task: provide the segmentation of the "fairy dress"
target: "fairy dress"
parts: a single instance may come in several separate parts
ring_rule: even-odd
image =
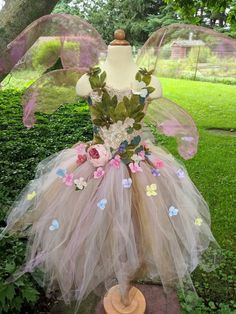
[[[88,102],[94,128],[94,139],[87,143],[78,142],[72,148],[64,150],[42,161],[37,167],[35,179],[30,182],[14,205],[8,218],[5,232],[21,230],[29,237],[26,261],[23,272],[30,272],[39,267],[45,275],[45,282],[48,287],[59,286],[65,302],[75,299],[79,302],[100,285],[104,285],[108,288],[116,282],[125,290],[130,281],[139,278],[147,278],[160,281],[166,291],[177,284],[183,282],[202,260],[203,253],[215,240],[210,229],[210,218],[208,206],[190,179],[184,166],[165,150],[147,140],[143,140],[143,122],[154,88],[150,86],[151,73],[144,69],[138,71],[136,77],[136,88],[127,90],[116,90],[106,85],[106,73],[99,68],[92,68],[88,74],[92,90],[88,98]],[[183,133],[181,139],[184,145],[189,145],[188,155],[194,154],[194,138]],[[167,121],[165,126],[168,131],[169,122]]]

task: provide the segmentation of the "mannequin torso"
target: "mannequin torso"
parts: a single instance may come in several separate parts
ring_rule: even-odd
[[[131,46],[116,46],[108,45],[108,51],[107,58],[105,62],[100,68],[105,71],[107,75],[106,78],[106,85],[116,90],[128,90],[132,89],[132,85],[135,81],[135,76],[137,73],[139,68],[133,61]],[[84,97],[88,96],[92,90],[90,84],[88,75],[84,74],[78,81],[76,87],[76,91],[79,96]],[[155,88],[155,91],[151,94],[151,98],[158,98],[162,96],[162,89],[159,80],[153,75],[150,85]]]

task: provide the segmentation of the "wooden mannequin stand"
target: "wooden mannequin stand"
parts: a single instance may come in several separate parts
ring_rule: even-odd
[[[106,60],[101,69],[106,72],[106,83],[110,86],[114,87],[114,89],[130,89],[135,80],[135,76],[138,70],[138,68],[133,59],[131,46],[125,38],[125,32],[122,30],[116,30],[114,34],[114,39],[108,47],[108,52]],[[103,303],[104,309],[106,314],[145,314],[146,302],[144,296],[140,290],[135,287],[131,287],[129,291],[129,305],[125,305],[122,301],[119,286],[113,286],[108,292],[104,298]],[[84,74],[78,81],[76,86],[77,94],[82,97],[89,95],[91,88],[88,75]],[[151,85],[156,89],[152,94],[154,98],[158,98],[162,96],[162,91],[160,83],[156,77],[152,75],[151,81]]]
[[[144,297],[140,290],[135,287],[131,287],[129,291],[129,296],[130,304],[126,306],[122,302],[120,292],[119,285],[115,285],[117,286],[112,287],[105,296],[103,301],[104,309],[106,314],[144,314],[145,312],[146,306],[146,302]]]

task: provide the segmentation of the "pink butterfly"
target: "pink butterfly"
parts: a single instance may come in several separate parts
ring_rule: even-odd
[[[135,162],[133,163],[129,163],[129,167],[132,173],[141,172],[143,172],[143,170],[139,165],[139,164]]]
[[[73,177],[74,177],[73,173],[69,173],[71,174],[65,174],[64,178],[63,176],[63,182],[66,184],[64,185],[71,186],[73,185]]]
[[[96,171],[94,173],[94,178],[96,179],[100,178],[104,176],[105,172],[102,167],[98,167]]]
[[[157,167],[159,169],[164,167],[164,161],[159,159],[156,159],[153,163],[156,169]]]
[[[121,163],[120,158],[120,157],[121,156],[117,155],[112,159],[111,159],[109,163],[114,167],[118,169],[120,166],[120,161]]]

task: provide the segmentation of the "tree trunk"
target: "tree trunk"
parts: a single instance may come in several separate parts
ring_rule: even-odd
[[[0,54],[5,50],[8,44],[32,22],[37,19],[44,15],[51,13],[53,9],[59,0],[42,0],[38,1],[32,0],[6,0],[6,4],[0,12]]]

